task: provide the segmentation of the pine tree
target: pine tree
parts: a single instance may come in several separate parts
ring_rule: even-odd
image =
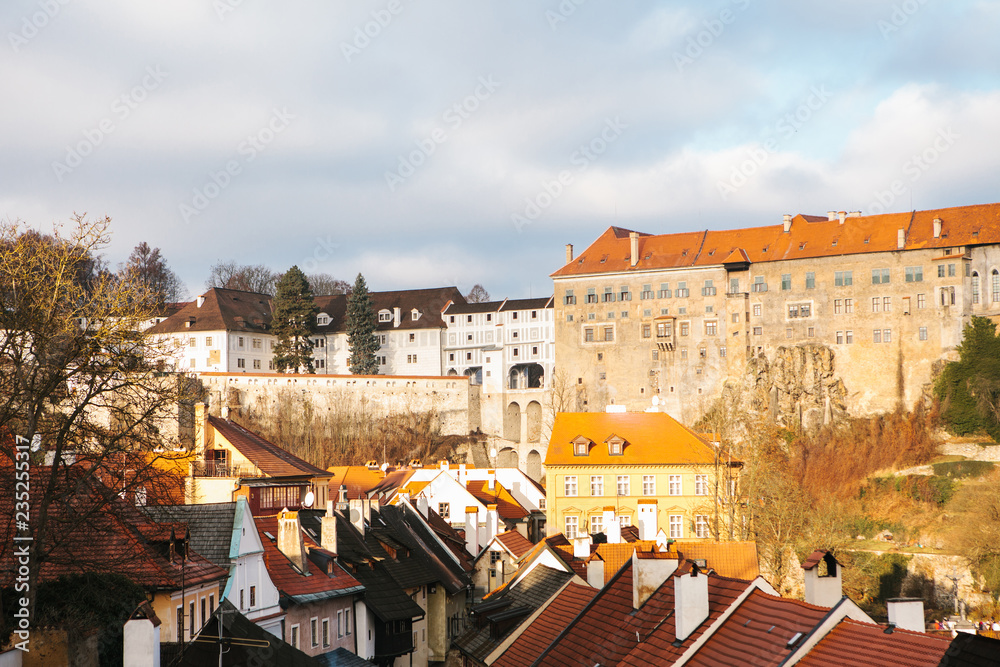
[[[352,374],[365,375],[378,375],[378,361],[375,355],[380,346],[375,334],[376,318],[364,277],[359,273],[354,284],[352,292],[348,299],[346,324],[348,333],[349,357],[349,368]]]
[[[292,266],[282,277],[277,286],[276,295],[273,301],[273,318],[271,328],[272,332],[278,339],[274,349],[274,362],[276,370],[281,371],[315,373],[312,358],[313,343],[311,337],[316,332],[316,318],[318,311],[310,286],[304,275],[296,266]]]

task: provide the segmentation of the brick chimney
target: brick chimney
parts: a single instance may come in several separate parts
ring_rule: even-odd
[[[630,243],[630,264],[633,268],[637,265],[639,258],[639,250],[638,246],[639,234],[633,231],[629,233]]]
[[[645,602],[666,580],[678,568],[678,560],[676,554],[653,552],[640,552],[636,549],[632,556],[633,578],[633,609],[639,609]]]
[[[708,578],[706,574],[699,572],[698,567],[693,564],[691,573],[687,575],[681,575],[674,578],[675,620],[675,639],[682,642],[708,618],[709,611]]]
[[[302,533],[297,512],[282,510],[278,516],[278,534],[277,545],[279,550],[303,573],[308,572],[306,561],[306,555]]]
[[[337,520],[334,514],[334,504],[333,500],[327,500],[327,506],[326,515],[321,518],[321,535],[320,544],[322,548],[337,554]]]

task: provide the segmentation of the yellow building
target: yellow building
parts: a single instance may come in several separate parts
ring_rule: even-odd
[[[654,539],[661,527],[668,538],[680,539],[710,538],[712,531],[717,484],[715,478],[730,479],[742,464],[719,456],[715,447],[665,413],[603,413],[559,413],[555,420],[545,462],[547,522],[549,533],[563,532],[569,539],[586,534],[605,533],[612,536],[628,525],[637,525],[640,539]],[[614,515],[621,525],[610,528],[604,524]],[[719,484],[720,492],[733,490],[730,484]]]

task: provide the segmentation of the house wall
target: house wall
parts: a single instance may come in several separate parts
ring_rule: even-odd
[[[222,596],[219,581],[207,584],[187,587],[182,591],[172,591],[156,592],[152,602],[153,609],[160,621],[161,642],[176,642],[181,640],[177,633],[177,608],[182,607],[184,611],[184,626],[183,641],[190,641],[191,637],[197,633],[217,606]],[[195,604],[195,617],[192,622],[189,611],[191,602]],[[205,616],[201,614],[203,599],[205,604]]]
[[[241,499],[238,503],[236,515],[239,525],[234,531],[238,540],[236,558],[231,568],[224,592],[225,597],[251,621],[281,614],[279,603],[279,591],[269,577],[264,560],[264,552],[258,532],[246,501]],[[277,636],[281,636],[281,617],[275,617],[260,626]],[[250,595],[252,586],[254,594]]]
[[[355,649],[354,596],[343,596],[338,598],[291,606],[286,613],[286,634],[285,641],[291,643],[292,628],[297,625],[299,629],[299,649],[311,656],[318,656],[342,647],[354,653]],[[323,620],[329,624],[329,645],[323,643]],[[316,644],[312,642],[311,625],[313,619],[316,619]],[[351,624],[347,626],[344,620],[346,610],[351,613]],[[338,618],[342,626],[338,629]]]

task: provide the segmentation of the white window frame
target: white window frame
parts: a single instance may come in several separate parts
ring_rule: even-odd
[[[671,474],[668,478],[668,495],[675,496],[682,495],[682,476],[679,474]]]
[[[656,496],[656,475],[643,475],[642,479],[643,489],[643,496]]]
[[[630,475],[617,475],[616,484],[616,496],[630,496]]]
[[[708,495],[708,474],[695,474],[695,495],[702,496]]]
[[[576,475],[566,475],[564,478],[564,496],[569,497],[576,497],[578,494],[578,479]]]
[[[669,515],[668,519],[669,531],[669,537],[672,539],[683,539],[683,515]]]
[[[579,518],[575,516],[564,516],[564,534],[567,539],[572,539],[578,535],[579,525]]]
[[[591,475],[590,481],[591,489],[591,496],[596,497],[600,497],[604,495],[604,475]]]

